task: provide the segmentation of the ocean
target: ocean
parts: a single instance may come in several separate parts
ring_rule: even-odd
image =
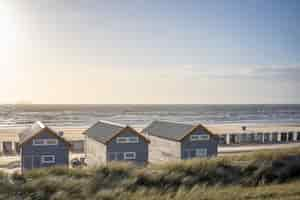
[[[99,120],[107,120],[122,124],[127,124],[137,128],[141,128],[145,126],[153,120],[163,120],[186,123],[223,124],[237,124],[282,123],[300,123],[300,104],[295,105],[0,105],[0,128],[18,128],[27,126],[37,120],[42,121],[49,126],[62,127],[70,127],[79,128],[87,127]]]

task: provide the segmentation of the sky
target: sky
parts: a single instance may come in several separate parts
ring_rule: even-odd
[[[296,0],[225,0],[188,0],[184,1],[138,0],[88,0],[0,0],[0,103],[13,103],[27,101],[40,104],[273,104],[300,103],[300,1]]]

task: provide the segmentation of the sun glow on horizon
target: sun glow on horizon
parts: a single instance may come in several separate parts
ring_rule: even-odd
[[[4,5],[0,5],[0,38],[1,50],[7,50],[7,48],[12,48],[16,46],[16,42],[17,36],[16,38],[17,28],[16,21],[12,11],[9,6]]]
[[[15,16],[12,8],[7,4],[1,4],[0,7],[0,52],[1,56],[0,65],[1,71],[0,75],[1,81],[5,83],[5,80],[15,80],[17,72],[16,62],[17,42],[17,29],[16,16]]]

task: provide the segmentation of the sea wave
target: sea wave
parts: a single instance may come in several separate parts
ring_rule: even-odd
[[[300,105],[0,105],[0,127],[25,127],[38,120],[43,122],[51,126],[68,127],[87,127],[99,120],[108,120],[123,124],[129,124],[135,127],[142,127],[154,120],[162,120],[189,123],[210,123],[208,124],[220,123],[300,123]]]

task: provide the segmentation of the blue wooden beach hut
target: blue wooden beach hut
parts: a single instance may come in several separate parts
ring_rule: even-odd
[[[69,143],[57,133],[53,130],[46,126],[40,122],[36,122],[30,127],[26,129],[19,134],[20,144],[21,166],[22,172],[36,168],[48,167],[57,165],[62,166],[68,166],[69,162],[69,157],[70,143]]]

